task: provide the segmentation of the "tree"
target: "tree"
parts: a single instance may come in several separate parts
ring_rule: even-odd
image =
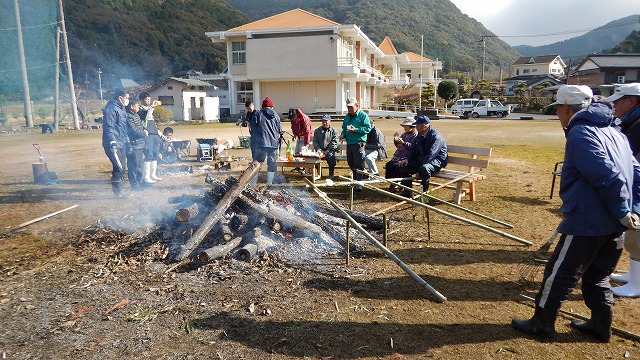
[[[446,102],[457,97],[458,95],[458,88],[456,84],[452,81],[442,81],[437,88],[437,93],[439,97],[445,100],[445,110],[446,108]]]
[[[422,106],[426,106],[433,105],[433,98],[435,94],[434,84],[430,83],[426,83],[422,90],[421,99],[422,97]]]
[[[167,123],[173,119],[174,113],[169,109],[165,107],[159,106],[154,109],[154,114],[153,112],[154,117],[158,123]]]

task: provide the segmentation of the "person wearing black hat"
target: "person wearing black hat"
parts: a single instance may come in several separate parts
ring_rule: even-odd
[[[422,180],[422,191],[428,190],[429,182],[431,175],[438,172],[447,165],[447,146],[444,137],[437,131],[430,126],[430,120],[426,115],[421,115],[416,117],[415,123],[418,134],[412,143],[410,152],[408,158],[398,162],[398,175],[402,177],[408,177],[414,174]],[[401,192],[401,196],[411,197],[412,193],[406,189]],[[401,183],[405,186],[411,187],[411,180],[406,180]]]
[[[331,117],[326,114],[322,118],[322,126],[316,129],[313,136],[313,148],[322,152],[329,168],[329,179],[333,180],[334,176],[334,171],[336,164],[335,153],[338,148],[338,133],[336,129],[331,126]]]

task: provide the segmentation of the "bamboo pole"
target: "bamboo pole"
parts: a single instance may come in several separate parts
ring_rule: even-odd
[[[483,214],[463,207],[459,205],[436,197],[428,194],[427,192],[423,193],[426,197],[453,207],[462,211],[464,211],[477,216],[491,221],[508,227],[513,228],[514,226],[508,223],[495,219]],[[390,207],[376,212],[371,215],[378,215],[392,208],[401,205],[407,202],[401,202]],[[416,192],[413,188],[408,187],[401,184],[394,183],[395,185],[408,190]],[[388,182],[392,182],[391,179],[386,179],[382,177],[375,175],[369,175],[375,178],[379,178],[380,180],[384,180]]]
[[[323,192],[318,189],[315,185],[305,178],[305,180],[323,200],[332,205],[336,210],[340,212],[345,219],[362,234],[398,265],[412,278],[434,295],[441,303],[448,299],[435,289],[419,276],[405,264],[392,252],[388,249],[364,229],[336,203],[332,200]]]
[[[379,192],[388,196],[394,198],[407,201],[408,203],[427,208],[441,214],[464,222],[481,228],[488,231],[492,232],[512,240],[525,244],[529,246],[533,245],[533,243],[529,241],[515,236],[494,228],[488,226],[463,217],[450,213],[440,209],[421,202],[417,201],[413,199],[404,198],[403,196],[389,192],[367,184],[362,184],[365,188]]]
[[[44,220],[61,213],[72,209],[78,207],[78,205],[73,205],[73,206],[63,209],[47,215],[31,220],[11,228],[10,232],[14,232],[20,229],[37,222]]]
[[[623,337],[636,341],[640,341],[640,335],[622,329],[615,326],[611,326],[612,332]],[[579,319],[585,321],[591,320],[590,319],[582,315],[570,312],[560,309],[559,312],[568,316]],[[520,294],[519,297],[521,299],[535,302],[534,298],[527,296],[523,294]]]

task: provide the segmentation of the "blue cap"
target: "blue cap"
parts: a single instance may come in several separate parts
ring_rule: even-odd
[[[430,119],[425,115],[420,115],[416,117],[415,125],[425,124],[429,124],[430,123]]]
[[[327,120],[331,120],[331,116],[327,114],[323,115],[321,120],[323,121]]]

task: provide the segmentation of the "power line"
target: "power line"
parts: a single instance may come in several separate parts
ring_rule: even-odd
[[[539,34],[529,35],[480,35],[483,39],[488,37],[509,38],[524,38],[541,37],[562,35],[586,32],[595,30],[604,29],[621,26],[633,24],[638,23],[638,21],[626,21],[628,22],[623,22],[615,24],[601,26],[593,28],[589,28],[572,30],[550,33]]]
[[[56,21],[56,22],[49,23],[37,25],[27,26],[22,26],[22,30],[27,29],[35,28],[46,27],[55,25],[60,24],[60,21]],[[14,27],[10,28],[0,28],[0,31],[14,31],[18,29],[17,27]]]

